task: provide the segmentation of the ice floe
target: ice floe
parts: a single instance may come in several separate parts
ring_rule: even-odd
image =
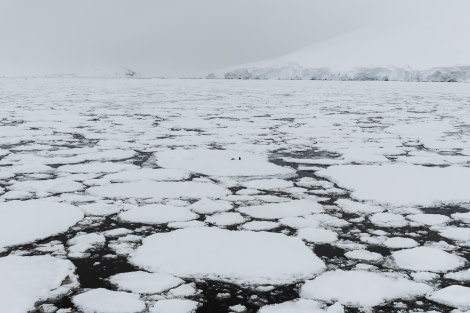
[[[151,273],[140,271],[130,272],[117,274],[110,277],[110,282],[117,286],[119,288],[123,290],[135,293],[146,294],[151,294],[160,293],[175,287],[185,282],[179,278],[178,278],[166,273]]]
[[[461,203],[470,201],[470,168],[457,166],[443,167],[429,167],[404,164],[385,165],[352,165],[332,166],[316,173],[319,175],[330,178],[342,186],[351,190],[354,197],[363,200],[368,200],[395,205],[421,205],[431,206],[443,203]]]
[[[166,299],[157,301],[150,309],[149,312],[152,313],[169,313],[167,312],[176,313],[194,313],[198,307],[198,303],[195,301],[184,299]]]
[[[337,271],[327,272],[322,274],[313,280],[306,282],[302,287],[300,293],[303,298],[326,301],[337,301],[344,305],[359,307],[372,307],[397,298],[411,299],[418,296],[422,296],[433,290],[432,288],[425,284],[414,282],[400,277],[392,278],[379,273],[360,271],[349,271],[335,270]]]
[[[256,218],[265,219],[278,219],[287,217],[291,217],[307,215],[313,213],[320,213],[324,211],[321,205],[316,202],[307,200],[296,200],[283,203],[267,204],[252,206],[238,208],[238,211]]]
[[[155,204],[151,205],[147,205],[133,208],[127,211],[123,212],[118,215],[120,219],[124,221],[141,223],[154,224],[189,221],[198,218],[198,215],[192,212],[189,208],[185,207],[178,207],[170,205]]]
[[[139,295],[120,291],[114,291],[102,288],[86,291],[73,297],[73,303],[80,309],[87,313],[135,313],[142,312],[146,307],[144,302],[140,299]]]
[[[12,201],[0,203],[0,248],[15,245],[27,243],[64,232],[83,218],[83,212],[77,207],[67,204],[43,200],[30,200],[26,201]]]
[[[158,164],[164,168],[172,168],[181,169],[213,176],[245,176],[290,175],[296,174],[294,170],[289,168],[278,166],[268,162],[267,158],[243,151],[223,150],[216,150],[194,149],[189,150],[181,149],[169,150],[157,154]]]
[[[465,310],[470,310],[470,288],[458,285],[453,285],[439,290],[433,293],[428,297],[429,299],[439,303],[460,309]]]
[[[242,231],[231,231],[214,228],[188,228],[166,233],[161,233],[150,236],[144,239],[142,244],[131,257],[130,261],[138,266],[154,272],[166,272],[181,277],[205,278],[228,281],[240,284],[246,283],[257,284],[279,284],[292,282],[308,278],[324,270],[325,266],[323,262],[304,245],[301,240],[280,234],[273,233]]]
[[[24,313],[34,309],[35,303],[41,300],[58,297],[67,293],[73,288],[78,287],[77,277],[74,273],[75,269],[74,265],[70,261],[48,256],[8,256],[0,258],[0,311],[11,313]]]
[[[429,247],[417,247],[409,249],[399,250],[392,253],[392,256],[397,265],[401,268],[416,271],[445,272],[461,267],[465,264],[465,260],[462,258],[437,248]]]

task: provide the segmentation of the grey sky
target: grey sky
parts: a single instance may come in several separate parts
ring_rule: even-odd
[[[0,76],[6,75],[67,72],[84,72],[97,68],[132,68],[143,73],[164,76],[189,76],[232,65],[276,57],[365,24],[397,8],[380,0],[240,0],[234,1],[220,0],[7,0],[0,0]]]

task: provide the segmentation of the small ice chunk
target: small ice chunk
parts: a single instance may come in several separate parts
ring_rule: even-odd
[[[470,241],[470,228],[456,227],[452,227],[448,226],[450,227],[445,227],[441,229],[439,229],[439,234],[444,237],[450,239],[458,241]]]
[[[466,269],[458,272],[454,272],[446,274],[444,277],[448,279],[451,279],[459,281],[470,281],[470,269]]]
[[[110,277],[110,282],[118,287],[123,290],[135,293],[145,294],[149,294],[160,293],[175,287],[183,283],[183,280],[172,275],[165,273],[151,273],[140,271],[130,272],[117,274]]]
[[[241,224],[245,222],[245,219],[240,213],[236,212],[229,212],[227,213],[221,213],[215,214],[206,218],[205,221],[206,222],[210,224],[214,224],[218,226],[225,226]]]
[[[253,206],[243,207],[238,208],[239,211],[243,213],[251,216],[256,218],[265,219],[278,219],[288,217],[292,217],[306,215],[314,213],[320,213],[324,211],[321,205],[316,202],[307,200],[293,200],[293,201],[281,203],[273,203]]]
[[[157,169],[145,168],[141,168],[143,169],[132,170],[116,173],[106,175],[103,179],[107,180],[114,183],[118,183],[131,182],[143,180],[162,181],[179,181],[184,180],[189,178],[190,174],[186,171],[174,169],[163,169],[161,168]]]
[[[238,304],[236,305],[230,306],[229,309],[230,312],[238,313],[242,313],[246,311],[246,307],[244,305]]]
[[[74,237],[66,242],[70,245],[68,249],[69,253],[69,257],[76,258],[81,258],[87,256],[86,252],[97,247],[103,246],[106,241],[105,237],[101,234],[93,233],[86,234],[80,234]]]
[[[298,236],[303,239],[304,239],[309,242],[318,243],[330,243],[334,242],[338,240],[338,236],[336,232],[327,229],[317,228],[301,228],[298,232]]]
[[[455,269],[464,265],[465,261],[461,258],[457,256],[441,250],[437,248],[427,247],[415,247],[417,248],[406,249],[393,252],[392,256],[398,267],[405,269],[417,271],[444,272]]]
[[[439,290],[431,294],[428,298],[429,299],[438,303],[464,310],[470,310],[470,288],[458,285],[453,285]]]
[[[247,188],[253,189],[270,190],[277,190],[292,187],[295,185],[292,182],[280,179],[275,178],[273,179],[265,179],[253,180],[246,182],[242,183],[241,185]]]
[[[421,283],[417,283],[400,277],[394,278],[377,273],[362,271],[349,271],[335,270],[337,271],[327,272],[322,274],[313,280],[306,282],[302,287],[300,293],[303,298],[327,301],[337,301],[341,304],[356,307],[372,307],[383,303],[390,300],[403,298],[410,299],[415,297],[424,295],[433,290],[429,286]]]
[[[411,273],[411,275],[415,281],[420,282],[428,282],[439,278],[439,274],[428,272],[414,272],[416,273]]]
[[[170,297],[180,298],[194,296],[197,292],[197,290],[194,283],[188,283],[190,284],[185,284],[175,288],[169,291],[167,295]]]
[[[91,163],[81,164],[67,165],[63,165],[56,169],[60,172],[71,173],[114,173],[132,170],[136,170],[140,167],[130,164],[117,163],[107,162],[95,162]]]
[[[79,208],[82,209],[85,214],[85,215],[92,216],[104,216],[113,214],[118,213],[121,209],[121,207],[117,205],[106,203],[101,202],[97,201],[97,202],[80,205]]]
[[[451,217],[457,220],[459,220],[465,223],[470,224],[470,212],[466,212],[468,213],[455,213],[451,215]]]
[[[377,206],[365,203],[352,201],[348,199],[340,199],[335,202],[344,212],[348,213],[363,214],[367,214],[378,213],[384,211],[384,208]]]
[[[75,306],[86,312],[113,313],[137,313],[143,311],[146,307],[144,302],[140,300],[139,295],[120,291],[113,291],[101,288],[90,290],[75,296],[74,296],[72,300]]]
[[[190,220],[192,221],[178,222],[172,222],[167,225],[170,228],[176,228],[174,229],[181,228],[202,227],[206,226],[206,223],[201,221],[195,220]]]
[[[192,212],[189,208],[185,207],[179,207],[168,205],[156,204],[152,204],[154,205],[149,205],[138,207],[133,208],[127,211],[123,212],[118,215],[120,219],[124,221],[138,223],[157,224],[173,222],[180,222],[193,220],[199,217],[198,215]]]
[[[383,242],[384,246],[391,249],[397,249],[412,248],[418,246],[418,241],[417,243],[414,239],[401,237],[393,237],[389,238]]]
[[[403,227],[407,225],[408,223],[403,216],[399,215],[400,214],[386,213],[375,213],[377,214],[373,214],[370,218],[371,223],[380,227]]]
[[[450,220],[450,218],[444,215],[438,214],[414,214],[412,215],[407,215],[406,218],[414,222],[430,226],[439,225],[448,223]]]
[[[298,300],[289,301],[277,304],[274,304],[261,307],[258,313],[325,313],[326,311],[322,309],[321,305],[317,302],[312,300],[302,299],[296,299]]]
[[[369,261],[377,262],[382,260],[383,256],[382,255],[378,253],[360,249],[361,250],[356,250],[350,251],[345,253],[345,256],[350,259]]]
[[[276,222],[266,221],[252,221],[242,225],[242,228],[246,230],[259,231],[266,230],[270,230],[279,227],[280,224]]]
[[[194,313],[198,307],[198,303],[195,301],[184,299],[163,299],[165,300],[160,300],[155,303],[154,306],[150,308],[149,312],[152,313]]]
[[[212,214],[212,213],[228,211],[232,209],[232,205],[228,202],[226,201],[216,200],[216,201],[206,198],[204,198],[200,200],[192,204],[192,205],[188,207],[193,211],[200,214]]]

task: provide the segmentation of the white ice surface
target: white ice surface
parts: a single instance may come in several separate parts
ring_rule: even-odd
[[[117,274],[110,277],[110,282],[117,286],[120,289],[131,292],[136,293],[145,294],[149,294],[160,293],[184,283],[184,281],[178,278],[166,273],[151,273],[140,271],[134,272],[129,272]]]
[[[166,182],[144,181],[137,181],[139,182],[119,183],[103,186],[92,187],[87,190],[89,194],[102,197],[113,198],[130,198],[134,197],[139,198],[177,198],[181,197],[190,198],[219,197],[230,194],[228,190],[212,183],[189,182]]]
[[[266,157],[243,151],[223,150],[216,150],[194,149],[191,150],[179,149],[169,150],[157,154],[158,163],[161,167],[181,169],[193,172],[214,176],[252,176],[275,175],[291,175],[295,173],[292,169],[275,165],[269,162]]]
[[[433,289],[425,284],[415,282],[402,278],[396,278],[388,277],[382,274],[362,271],[349,271],[335,270],[337,271],[327,272],[322,274],[313,280],[306,282],[302,287],[300,293],[301,297],[311,299],[326,301],[337,301],[345,305],[357,307],[372,307],[397,298],[406,298],[410,299],[414,297],[424,295]]]
[[[179,277],[205,278],[228,281],[241,284],[245,283],[260,284],[281,284],[309,278],[325,269],[324,263],[305,246],[301,240],[274,233],[242,231],[231,231],[214,228],[189,228],[166,233],[155,234],[144,239],[142,244],[131,257],[130,261],[136,265],[155,272],[166,272]]]
[[[393,259],[400,268],[417,271],[446,272],[463,266],[465,263],[464,259],[455,255],[439,249],[431,247],[415,247],[417,248],[406,249],[393,252],[392,255]]]
[[[184,299],[163,299],[165,300],[160,300],[156,302],[154,306],[150,308],[149,312],[152,313],[194,313],[198,307],[198,303],[195,301]]]
[[[428,167],[402,164],[386,165],[354,165],[332,166],[324,170],[317,172],[317,174],[332,179],[340,185],[353,191],[352,195],[357,199],[368,200],[395,205],[416,205],[431,206],[443,203],[461,203],[470,201],[470,168],[453,166],[443,168],[437,167]]]
[[[75,296],[74,296],[72,300],[75,305],[85,313],[135,313],[142,312],[146,307],[144,302],[140,300],[139,295],[125,292],[108,290],[103,288],[90,290]]]
[[[174,222],[179,222],[188,221],[196,219],[198,215],[192,212],[189,208],[183,207],[178,207],[170,205],[153,204],[151,205],[147,205],[130,209],[130,210],[123,212],[118,215],[121,220],[129,222],[145,223],[150,224],[156,224]]]
[[[214,214],[206,218],[205,221],[206,223],[213,224],[219,226],[225,226],[241,224],[245,222],[246,221],[245,219],[240,213],[236,212],[223,212],[225,213],[220,213]]]
[[[74,265],[70,261],[47,256],[7,256],[0,259],[0,312],[5,313],[24,313],[34,309],[34,304],[38,301],[60,296],[70,291],[72,287],[78,287],[77,279],[74,273],[75,269]],[[67,277],[71,278],[69,284],[62,284]]]
[[[470,288],[458,285],[453,285],[439,290],[435,292],[428,297],[429,299],[439,303],[457,308],[464,310],[470,310]]]
[[[26,243],[41,239],[64,232],[83,218],[83,212],[77,207],[67,204],[54,202],[43,200],[30,200],[26,201],[13,201],[0,203],[0,248],[8,246]]]
[[[301,228],[298,232],[298,236],[301,238],[306,240],[306,241],[320,244],[321,243],[330,243],[334,242],[338,240],[338,236],[336,232],[327,229],[317,228]]]
[[[319,213],[323,212],[322,206],[316,202],[305,200],[295,200],[287,202],[282,203],[266,204],[253,206],[243,207],[239,207],[238,211],[256,218],[265,219],[277,219],[281,218],[307,215],[313,213]]]
[[[302,299],[296,299],[298,300],[289,301],[277,304],[269,305],[261,307],[258,313],[325,313],[326,311],[322,309],[321,305],[317,302],[312,300]]]

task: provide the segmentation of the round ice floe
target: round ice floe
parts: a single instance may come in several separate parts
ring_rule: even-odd
[[[454,285],[447,287],[437,291],[427,297],[433,301],[460,309],[466,310],[470,309],[470,288],[458,285]]]
[[[189,208],[185,207],[178,207],[169,205],[153,204],[134,208],[127,211],[123,212],[118,215],[121,220],[129,222],[143,223],[152,224],[156,224],[174,222],[179,222],[193,220],[199,217],[198,215],[192,212]]]
[[[445,278],[450,279],[452,279],[460,281],[470,281],[470,269],[468,269],[461,271],[457,272],[449,273],[445,275]]]
[[[17,313],[24,313],[34,309],[34,304],[38,301],[56,297],[66,293],[72,288],[78,286],[78,282],[74,273],[75,267],[70,261],[56,258],[49,256],[7,256],[0,259],[0,312]],[[68,278],[69,283],[63,282]]]
[[[81,234],[74,237],[66,242],[70,245],[68,249],[69,251],[69,257],[76,258],[80,258],[88,256],[85,252],[94,248],[103,246],[106,241],[105,237],[102,234],[90,233],[88,234]]]
[[[213,176],[254,176],[277,175],[292,175],[296,172],[292,169],[283,167],[270,163],[266,158],[251,153],[239,151],[194,149],[192,150],[177,149],[175,150],[169,150],[162,152],[157,155],[158,163],[161,167],[181,169]]]
[[[470,224],[470,212],[466,212],[468,213],[455,213],[451,215],[454,219],[462,221],[462,222]]]
[[[325,313],[326,311],[322,309],[321,305],[317,302],[312,300],[302,299],[296,299],[298,300],[289,301],[277,304],[269,305],[263,307],[257,312],[260,313],[317,313]]]
[[[402,278],[393,278],[377,273],[362,271],[347,271],[337,270],[322,274],[313,280],[307,282],[302,286],[300,294],[304,298],[327,301],[337,301],[342,304],[357,307],[370,307],[375,306],[390,300],[403,298],[408,299],[426,294],[433,289],[425,284],[415,282]]]
[[[447,223],[450,219],[450,218],[444,215],[436,214],[414,214],[412,215],[407,215],[406,218],[414,222],[430,226],[438,225]]]
[[[319,228],[301,228],[298,232],[298,236],[303,239],[304,239],[309,242],[318,243],[330,243],[334,242],[338,240],[338,234],[333,231],[325,229]]]
[[[243,207],[238,208],[239,211],[243,213],[256,218],[265,219],[278,219],[287,217],[291,217],[307,215],[314,213],[320,213],[324,211],[321,205],[316,202],[312,201],[304,200],[292,200],[294,201],[279,203],[272,203],[260,205],[253,206]]]
[[[89,194],[102,197],[113,198],[177,198],[181,197],[190,198],[221,197],[230,194],[228,190],[212,183],[204,183],[188,181],[189,182],[166,182],[144,181],[137,181],[139,182],[124,183],[120,183],[103,186],[92,187],[87,190]]]
[[[137,249],[130,259],[131,262],[145,269],[156,272],[166,272],[179,277],[204,278],[229,281],[236,283],[271,284],[279,284],[288,283],[311,277],[325,269],[325,265],[301,240],[276,233],[241,231],[232,231],[213,228],[190,228],[173,231],[169,233],[159,233],[145,238],[141,247]]]
[[[397,249],[412,248],[418,246],[418,242],[417,242],[413,239],[409,238],[397,237],[391,237],[393,238],[389,238],[383,242],[384,246],[385,246],[391,249]]]
[[[444,237],[450,239],[458,241],[470,241],[470,230],[469,228],[455,227],[446,227],[442,229],[439,229],[439,234]]]
[[[146,307],[144,302],[140,300],[139,295],[125,292],[113,291],[101,288],[97,289],[93,289],[73,297],[73,304],[85,312],[98,313],[135,313],[143,311]]]
[[[458,203],[470,201],[470,168],[453,166],[444,168],[438,167],[430,167],[400,164],[391,165],[355,165],[333,166],[316,173],[319,175],[331,178],[344,187],[353,190],[353,196],[358,199],[369,200],[396,205],[416,205],[431,206],[437,203]]]
[[[391,213],[376,213],[370,217],[370,221],[375,225],[382,227],[403,227],[407,225],[408,224],[404,217],[400,215]]]
[[[118,287],[123,290],[132,292],[137,293],[149,294],[160,293],[184,283],[182,279],[178,278],[166,273],[151,273],[140,271],[130,272],[118,274],[110,277],[110,282]]]
[[[355,202],[348,199],[340,199],[336,201],[336,203],[344,212],[356,214],[367,214],[378,213],[384,211],[384,208],[365,203],[359,202]]]
[[[367,261],[373,261],[375,262],[380,261],[384,258],[381,254],[365,250],[355,250],[344,253],[346,257],[350,259],[362,260]]]
[[[194,313],[198,307],[198,303],[194,301],[185,299],[166,299],[157,301],[153,307],[148,311],[151,313]]]
[[[34,193],[38,196],[41,197],[47,196],[51,194],[54,194],[70,192],[75,192],[83,190],[84,186],[80,183],[71,180],[66,178],[58,178],[56,179],[25,181],[18,182],[8,187],[9,190],[14,191],[20,191]]]
[[[259,231],[266,230],[270,230],[275,228],[279,226],[279,223],[275,222],[265,221],[253,221],[251,222],[245,223],[242,227],[243,229],[248,230]]]
[[[405,269],[417,271],[444,272],[455,269],[464,265],[465,261],[461,258],[457,256],[441,250],[437,248],[427,247],[416,247],[416,248],[401,250],[393,252],[392,256],[398,267]]]
[[[206,222],[210,224],[214,224],[218,226],[225,226],[241,224],[245,222],[245,219],[240,213],[236,212],[229,212],[227,213],[221,213],[215,214],[206,218],[205,221]]]
[[[211,214],[216,212],[220,212],[232,210],[232,206],[229,202],[225,201],[217,200],[213,200],[206,198],[204,198],[194,203],[190,206],[190,209],[195,212],[201,214]]]
[[[31,200],[27,201],[13,201],[0,203],[0,248],[8,246],[26,243],[45,238],[65,231],[83,218],[83,212],[77,207],[67,204],[48,201],[36,200]]]

